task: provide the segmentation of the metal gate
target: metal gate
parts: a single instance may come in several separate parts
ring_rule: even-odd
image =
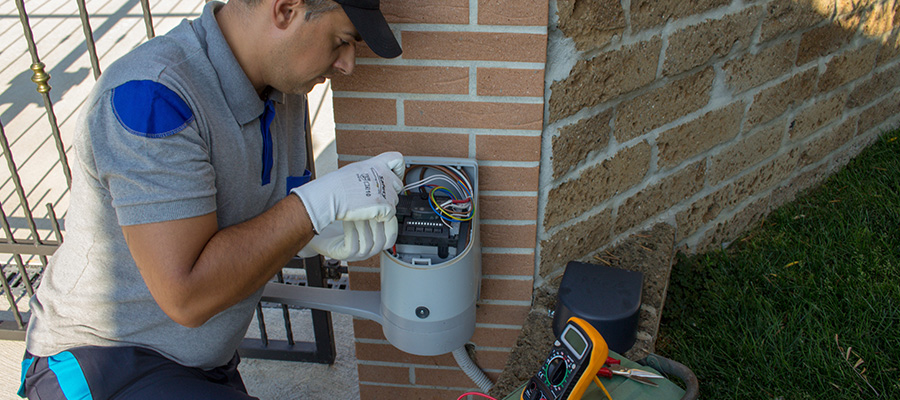
[[[0,311],[0,340],[24,340],[28,320],[27,303],[39,285],[41,277],[50,257],[64,239],[64,218],[57,218],[58,209],[71,186],[71,176],[64,143],[54,108],[54,100],[60,99],[51,95],[50,75],[42,61],[24,0],[15,0],[16,11],[31,60],[30,71],[24,71],[17,76],[21,82],[28,74],[41,98],[46,129],[36,128],[37,121],[27,127],[28,132],[40,132],[52,139],[55,155],[37,154],[37,150],[23,155],[26,161],[43,165],[34,183],[22,183],[21,163],[17,163],[11,147],[26,134],[15,135],[4,126],[4,113],[10,118],[29,106],[27,95],[11,89],[0,95],[0,99],[12,97],[10,106],[0,113],[0,146],[10,175],[0,185],[0,222],[1,227],[0,242],[0,288],[9,306],[8,310]],[[335,361],[335,345],[330,312],[311,310],[314,341],[295,341],[289,308],[284,305],[261,303],[257,308],[257,322],[260,339],[245,339],[239,352],[246,357],[330,363]],[[119,8],[102,16],[106,20],[96,29],[92,29],[85,0],[76,0],[84,42],[49,71],[70,74],[67,70],[86,50],[94,80],[100,76],[101,70],[95,36],[101,37],[115,29],[110,21],[127,14],[139,2],[147,40],[155,35],[149,0],[127,0],[119,4]],[[339,278],[344,270],[337,264],[326,265],[321,258],[295,259],[274,280],[282,282],[322,287],[331,286],[340,289],[346,286]],[[269,338],[263,307],[281,309],[285,335],[283,339]],[[41,200],[51,197],[42,211],[28,201],[36,196]],[[11,57],[0,57],[0,73],[10,67]],[[202,5],[198,0],[181,1],[177,4]],[[10,34],[11,24],[6,30],[0,29],[0,37]],[[11,46],[0,45],[0,55]],[[188,13],[173,13],[181,17],[190,17]],[[46,193],[34,193],[40,185]],[[47,147],[46,140],[39,138],[42,147]],[[51,189],[44,188],[57,177]],[[42,7],[50,0],[35,6]],[[111,7],[110,2],[100,6]],[[13,17],[6,13],[0,17]]]

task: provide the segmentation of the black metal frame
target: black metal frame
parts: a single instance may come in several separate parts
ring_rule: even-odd
[[[261,303],[257,305],[257,316],[261,339],[244,338],[238,351],[241,357],[250,358],[271,359],[288,361],[311,362],[325,364],[333,364],[336,357],[334,334],[331,313],[326,311],[311,309],[311,314],[315,341],[311,342],[302,341],[297,343],[293,337],[289,313],[287,305],[281,304],[285,324],[286,340],[273,340],[268,338]],[[306,272],[306,285],[314,287],[327,287],[330,269],[326,269],[321,257],[315,257],[304,259],[294,258],[285,268],[303,268]],[[283,283],[283,277],[280,272],[277,279],[279,283]]]

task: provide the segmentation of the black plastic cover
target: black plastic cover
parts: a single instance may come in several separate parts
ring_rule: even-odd
[[[554,335],[558,337],[569,318],[574,316],[584,319],[597,329],[607,343],[610,350],[623,354],[632,347],[635,341],[635,334],[640,310],[643,275],[639,272],[626,270],[605,266],[572,261],[567,264],[558,293],[558,302],[554,316],[553,327]]]

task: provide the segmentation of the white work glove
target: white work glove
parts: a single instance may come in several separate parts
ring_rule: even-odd
[[[316,233],[322,233],[325,228],[335,220],[350,221],[359,221],[372,220],[383,223],[395,216],[398,194],[403,188],[402,178],[405,168],[403,157],[399,152],[387,152],[364,161],[352,163],[290,191],[300,197],[307,211]]]
[[[313,257],[320,254],[328,258],[346,261],[357,261],[367,259],[392,246],[396,240],[398,231],[398,223],[396,217],[393,217],[386,222],[379,222],[374,220],[360,221],[336,221],[327,226],[320,234],[313,237],[307,245],[297,255],[303,258]]]

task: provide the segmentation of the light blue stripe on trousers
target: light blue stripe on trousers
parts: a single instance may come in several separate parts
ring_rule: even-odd
[[[88,384],[81,368],[76,358],[69,352],[67,351],[48,358],[48,363],[49,367],[57,377],[61,389],[67,400],[92,400],[92,396]]]
[[[34,360],[33,358],[29,358],[22,361],[21,380],[21,384],[19,389],[17,393],[18,396],[24,398],[25,396],[25,386],[24,386],[26,374],[28,369],[32,364]]]

